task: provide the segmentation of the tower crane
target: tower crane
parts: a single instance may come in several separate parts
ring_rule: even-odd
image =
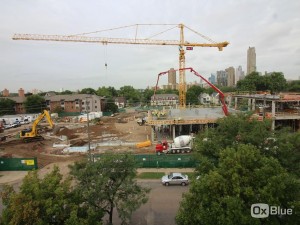
[[[226,41],[222,42],[216,42],[192,29],[188,27],[183,24],[178,24],[174,27],[167,30],[167,31],[177,27],[180,29],[180,40],[161,40],[146,38],[142,39],[137,37],[137,31],[139,26],[144,25],[174,25],[176,24],[137,24],[121,27],[105,30],[79,34],[73,35],[55,35],[33,34],[14,34],[12,38],[14,40],[23,40],[46,41],[73,42],[100,43],[107,45],[108,44],[122,44],[145,45],[152,45],[175,46],[179,46],[179,104],[181,108],[185,108],[186,104],[186,87],[185,70],[182,69],[185,68],[185,52],[184,47],[190,48],[197,47],[216,47],[220,51],[230,43]],[[131,26],[136,26],[136,33],[135,38],[117,38],[95,37],[89,37],[84,35],[105,31],[129,27],[133,27]],[[188,29],[193,32],[199,35],[211,43],[203,43],[191,42],[185,41],[184,36],[184,28]],[[153,37],[159,34],[152,36]],[[158,33],[160,34],[164,32]]]

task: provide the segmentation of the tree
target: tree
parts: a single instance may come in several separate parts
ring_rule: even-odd
[[[179,95],[179,91],[176,89],[160,89],[155,93],[160,94],[174,94]]]
[[[300,92],[300,80],[296,80],[292,81],[288,83],[287,82],[286,90],[292,92]]]
[[[10,99],[6,98],[1,98],[0,101],[0,116],[2,115],[15,114],[15,104],[16,102]]]
[[[92,88],[85,88],[81,90],[80,93],[81,94],[96,94],[96,90]]]
[[[112,224],[114,208],[116,208],[123,223],[121,224],[126,224],[130,218],[133,211],[134,211],[147,201],[148,197],[147,196],[149,189],[139,186],[134,178],[136,177],[136,165],[133,156],[127,154],[123,155],[110,154],[102,157],[95,162],[76,162],[71,168],[71,174],[77,181],[77,185],[75,190],[78,194],[79,200],[79,204],[82,208],[81,209],[88,215],[92,215],[97,218],[103,218],[104,214],[108,214],[109,218],[109,223]]]
[[[250,208],[251,204],[262,202],[283,207],[284,208],[294,207],[294,212],[298,211],[300,206],[299,176],[300,172],[300,134],[291,132],[286,130],[274,131],[271,130],[271,122],[267,120],[263,121],[258,121],[252,118],[250,114],[240,114],[236,115],[231,115],[218,121],[218,126],[207,130],[196,137],[194,146],[195,157],[199,160],[199,165],[196,169],[196,173],[201,178],[191,185],[189,193],[185,196],[176,219],[179,224],[260,224],[259,220],[254,220],[250,216]],[[293,216],[273,216],[268,219],[264,219],[265,224],[294,224],[297,219],[299,220],[299,215],[294,214]],[[187,215],[189,214],[197,215],[193,217]]]
[[[300,161],[300,133],[293,133],[285,129],[278,131],[271,131],[271,121],[267,120],[261,121],[252,118],[250,114],[239,114],[237,115],[231,115],[225,118],[218,120],[218,128],[208,129],[206,132],[199,134],[195,141],[195,150],[198,154],[196,156],[200,162],[197,171],[206,172],[218,166],[219,159],[221,150],[229,147],[233,147],[238,144],[251,144],[260,149],[262,155],[276,158],[287,171],[299,177],[300,171],[300,166],[298,162]]]
[[[125,97],[128,103],[130,104],[134,104],[140,101],[141,95],[138,91],[131,86],[125,86],[121,87],[119,91],[119,95]]]
[[[112,98],[108,98],[105,105],[104,111],[106,112],[110,112],[114,113],[118,112],[118,106],[117,106]]]
[[[73,92],[69,90],[66,90],[59,93],[62,95],[68,95],[73,94]]]
[[[257,91],[257,89],[262,89],[262,84],[264,83],[262,80],[262,76],[260,76],[257,72],[253,72],[249,74],[242,80],[239,80],[237,83],[237,90],[242,91],[248,91],[250,92]]]
[[[142,101],[145,103],[149,103],[151,102],[151,98],[154,94],[154,90],[152,89],[147,88],[147,90],[146,88],[143,92]]]
[[[24,179],[19,192],[15,192],[11,186],[5,186],[3,191],[0,193],[3,200],[3,204],[5,207],[2,214],[2,224],[10,225],[17,224],[38,224],[42,225],[51,224],[63,224],[69,218],[71,213],[76,206],[71,201],[72,197],[71,190],[70,179],[62,180],[62,176],[59,172],[58,167],[54,167],[54,169],[42,179],[38,177],[37,171],[29,172]]]
[[[198,98],[200,94],[204,92],[204,88],[203,88],[199,86],[195,85],[191,87],[187,90],[186,95],[186,103],[189,104],[198,104],[199,102],[199,98]]]
[[[112,97],[117,97],[118,95],[118,94],[117,90],[113,87],[109,86],[110,87],[106,87],[102,86],[104,87],[99,87],[97,91],[97,95],[99,96]]]
[[[191,184],[190,191],[185,195],[176,218],[177,224],[197,224],[210,225],[221,224],[225,225],[240,224],[263,224],[267,225],[286,224],[296,224],[300,217],[296,213],[300,208],[299,194],[300,182],[285,170],[276,159],[262,155],[259,149],[252,145],[238,144],[238,145],[221,150],[218,166],[209,172],[204,174],[197,180]],[[262,221],[251,217],[250,211],[251,205],[256,203],[267,203],[270,205],[280,206],[284,208],[293,208],[293,214],[287,216],[273,215],[267,218]]]
[[[39,95],[32,95],[27,97],[24,103],[25,107],[27,113],[36,113],[41,112],[44,108],[45,110],[45,99]]]
[[[236,87],[227,86],[223,86],[219,88],[223,93],[230,92],[235,92],[236,91]]]
[[[286,80],[282,72],[273,72],[269,75],[267,75],[265,76],[269,78],[267,84],[268,84],[268,88],[271,92],[272,93],[277,93],[285,89],[286,87]]]
[[[282,72],[272,72],[272,73],[261,76],[256,72],[252,72],[252,73],[247,75],[243,80],[239,80],[237,83],[237,89],[240,91],[265,91],[269,90],[272,93],[278,92],[284,90],[286,87],[286,81]]]

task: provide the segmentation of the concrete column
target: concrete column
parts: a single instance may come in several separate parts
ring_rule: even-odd
[[[275,101],[272,101],[272,117],[275,117],[275,113],[276,107],[275,108],[276,104],[275,106]]]
[[[275,130],[275,118],[272,118],[271,130]]]
[[[249,97],[248,102],[248,111],[252,110],[251,109],[251,99]]]
[[[228,103],[228,107],[231,107],[232,100],[232,96],[231,95],[228,99],[227,97]]]
[[[155,138],[155,126],[151,126],[151,142],[154,142]]]
[[[255,99],[252,99],[252,111],[255,111],[255,107],[256,103],[255,105],[256,101]]]
[[[235,104],[234,108],[236,111],[237,107],[237,103],[238,99],[239,98],[235,97]]]
[[[175,129],[176,125],[172,125],[172,130],[173,136],[172,134],[174,140],[175,136]]]

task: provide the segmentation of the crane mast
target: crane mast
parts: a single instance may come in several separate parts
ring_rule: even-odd
[[[186,87],[185,70],[182,69],[185,68],[185,52],[184,47],[217,47],[219,51],[222,51],[229,43],[225,41],[217,43],[193,30],[187,27],[183,24],[179,24],[178,26],[180,30],[180,40],[161,40],[145,38],[146,39],[138,39],[135,37],[134,39],[122,38],[114,38],[94,37],[90,37],[82,35],[61,35],[27,34],[14,34],[12,38],[14,40],[23,40],[46,41],[71,42],[97,43],[108,44],[122,44],[145,45],[152,45],[175,46],[179,46],[179,104],[180,108],[185,108],[186,104]],[[201,36],[206,39],[212,43],[206,43],[188,42],[184,40],[184,27],[185,27]],[[95,31],[91,33],[96,33]]]
[[[185,70],[179,70],[179,106],[180,108],[184,108],[186,105],[186,83],[185,74]],[[180,29],[180,37],[179,56],[179,69],[181,69],[185,68],[185,52],[183,47],[184,45],[184,33],[183,28],[184,30],[184,25],[182,24],[179,25]]]

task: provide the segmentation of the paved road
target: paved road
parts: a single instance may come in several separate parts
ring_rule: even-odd
[[[180,202],[182,198],[182,194],[188,191],[189,187],[188,186],[182,187],[184,186],[169,186],[167,187],[162,185],[159,180],[140,180],[139,183],[144,186],[152,188],[149,194],[149,199],[147,203],[140,208],[135,212],[133,213],[130,224],[135,225],[158,225],[156,224],[165,225],[170,225],[175,224],[175,217],[179,208]],[[118,214],[114,214],[113,223],[115,225],[121,224],[121,223],[117,215]]]
[[[141,206],[137,211],[133,213],[131,220],[131,225],[154,225],[158,224],[163,225],[170,225],[175,224],[175,217],[182,199],[182,194],[189,190],[189,186],[164,186],[161,184],[159,179],[155,180],[138,180],[138,183],[143,186],[151,188],[149,195],[149,199],[147,203]],[[172,171],[176,170],[176,172],[192,172],[193,169],[146,169],[140,169],[139,173],[140,172],[163,172],[168,173]],[[122,224],[116,212],[114,212],[113,220],[113,224],[116,225]],[[20,185],[22,180],[18,178],[18,179],[12,182],[15,189],[18,189],[19,185]],[[3,207],[1,199],[0,200],[0,214],[2,213]],[[1,183],[0,185],[0,191],[2,190]],[[19,176],[21,173],[15,173]],[[24,174],[21,175],[25,176]]]

